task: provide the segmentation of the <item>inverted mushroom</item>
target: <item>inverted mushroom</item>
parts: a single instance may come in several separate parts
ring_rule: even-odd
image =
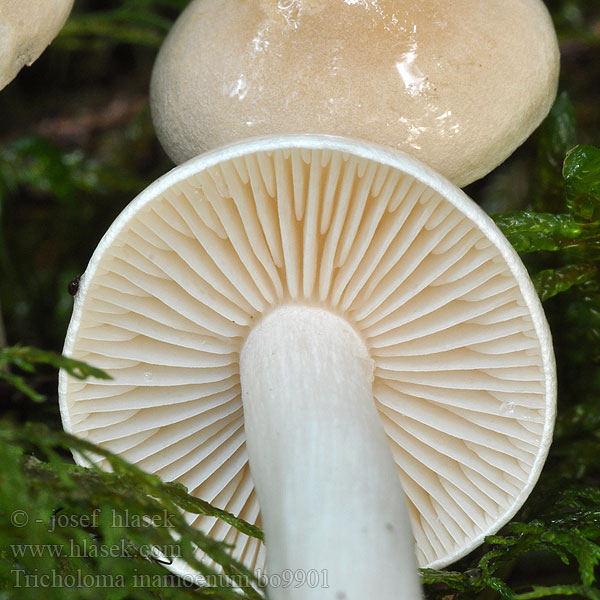
[[[73,0],[45,0],[41,2],[37,0],[3,0],[0,4],[0,89],[4,88],[16,76],[23,66],[29,66],[36,60],[59,33],[70,14],[73,4]]]
[[[166,39],[157,58],[150,89],[153,120],[163,147],[177,164],[204,151],[255,135],[298,133],[324,133],[359,138],[401,150],[421,160],[461,187],[487,174],[516,149],[544,119],[555,97],[559,70],[559,53],[556,35],[547,9],[541,0],[415,0],[400,2],[396,0],[245,0],[193,0],[183,12]]]
[[[493,223],[466,195],[424,165],[399,153],[362,143],[324,136],[285,136],[249,141],[201,156],[166,174],[129,205],[100,242],[81,281],[64,353],[107,370],[113,380],[80,382],[61,372],[60,401],[65,429],[105,447],[166,480],[179,480],[194,494],[265,528],[269,572],[327,570],[329,589],[301,587],[301,597],[417,598],[418,592],[401,482],[421,566],[442,567],[466,554],[513,516],[536,482],[551,440],[556,388],[550,334],[538,299],[521,261]],[[263,546],[224,523],[195,515],[189,517],[209,534],[234,544],[234,555],[253,569],[264,567]],[[293,598],[291,587],[271,590],[271,598]]]

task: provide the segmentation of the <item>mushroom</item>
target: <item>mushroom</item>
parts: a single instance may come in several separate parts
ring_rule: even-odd
[[[556,35],[547,9],[541,0],[410,0],[278,0],[193,0],[182,13],[163,44],[155,64],[150,93],[153,119],[160,141],[171,158],[178,164],[204,151],[252,136],[293,133],[325,133],[362,139],[401,150],[421,160],[461,187],[487,174],[522,144],[548,113],[556,93],[559,65],[559,53]]]
[[[513,516],[536,482],[551,441],[556,389],[551,337],[540,303],[520,259],[493,223],[463,192],[420,162],[393,150],[333,136],[279,136],[247,141],[202,155],[169,172],[139,195],[120,215],[102,239],[81,279],[63,352],[107,370],[113,379],[78,381],[61,372],[59,393],[65,429],[100,445],[166,480],[178,480],[196,495],[265,528],[268,572],[281,578],[270,590],[270,598],[352,598],[409,599],[420,597],[413,554],[413,533],[419,566],[441,567],[465,555]],[[266,563],[262,545],[220,521],[191,514],[189,520],[212,536],[232,543],[234,556],[255,570]],[[180,562],[173,569],[186,573]]]
[[[71,12],[73,0],[46,0],[42,2],[38,0],[3,0],[0,4],[0,90],[13,80],[24,65],[29,66],[36,60],[59,33]]]

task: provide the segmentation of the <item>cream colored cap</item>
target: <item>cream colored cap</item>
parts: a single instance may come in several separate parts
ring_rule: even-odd
[[[0,90],[14,79],[23,66],[29,66],[36,60],[59,33],[70,14],[73,4],[73,0],[1,0],[0,5]]]
[[[397,0],[277,0],[194,0],[181,15],[164,44],[157,59],[151,86],[151,106],[157,133],[167,153],[178,164],[208,149],[252,136],[282,133],[321,133],[350,136],[382,144],[412,154],[461,187],[481,177],[505,160],[535,129],[547,113],[555,97],[559,66],[559,49],[550,16],[541,0],[421,0],[403,3]]]

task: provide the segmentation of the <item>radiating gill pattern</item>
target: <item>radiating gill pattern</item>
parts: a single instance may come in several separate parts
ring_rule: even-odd
[[[516,280],[497,247],[468,218],[441,195],[398,169],[332,150],[291,149],[247,154],[194,174],[144,203],[121,227],[87,284],[71,354],[109,372],[113,380],[68,381],[66,404],[72,431],[117,453],[134,464],[167,480],[179,480],[194,494],[249,521],[260,524],[259,510],[246,455],[238,367],[239,350],[250,329],[264,313],[286,302],[326,307],[347,318],[364,338],[376,363],[374,396],[409,504],[420,565],[440,565],[458,556],[511,511],[516,499],[530,478],[545,427],[546,395],[542,353],[530,313]],[[263,567],[263,546],[218,520],[190,515],[189,519],[209,534],[235,544],[235,556],[252,568]]]

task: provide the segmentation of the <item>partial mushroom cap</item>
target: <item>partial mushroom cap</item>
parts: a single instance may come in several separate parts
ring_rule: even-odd
[[[556,93],[559,65],[558,44],[551,20],[542,0],[413,0],[405,3],[394,0],[292,0],[283,3],[276,0],[194,0],[176,21],[157,58],[151,86],[151,104],[154,123],[163,147],[177,164],[204,151],[251,136],[288,133],[324,133],[359,138],[398,149],[421,160],[461,187],[479,178],[500,164],[532,133],[549,111]]]
[[[538,297],[518,256],[493,223],[463,192],[420,163],[395,151],[338,138],[318,136],[285,136],[248,141],[201,156],[163,176],[129,205],[100,242],[80,283],[64,353],[106,370],[114,379],[79,381],[60,373],[60,402],[65,429],[105,447],[151,473],[183,483],[195,495],[259,524],[259,508],[247,458],[238,359],[245,339],[262,316],[285,304],[317,306],[345,319],[362,338],[374,364],[373,394],[407,498],[421,566],[441,567],[468,553],[513,516],[536,483],[550,444],[555,408],[555,369],[548,327]],[[189,517],[208,534],[235,544],[235,556],[252,568],[263,567],[263,546],[222,522],[195,515]]]
[[[70,14],[73,4],[73,0],[3,0],[0,4],[0,90],[14,79],[23,66],[29,66],[36,60],[59,33]]]

